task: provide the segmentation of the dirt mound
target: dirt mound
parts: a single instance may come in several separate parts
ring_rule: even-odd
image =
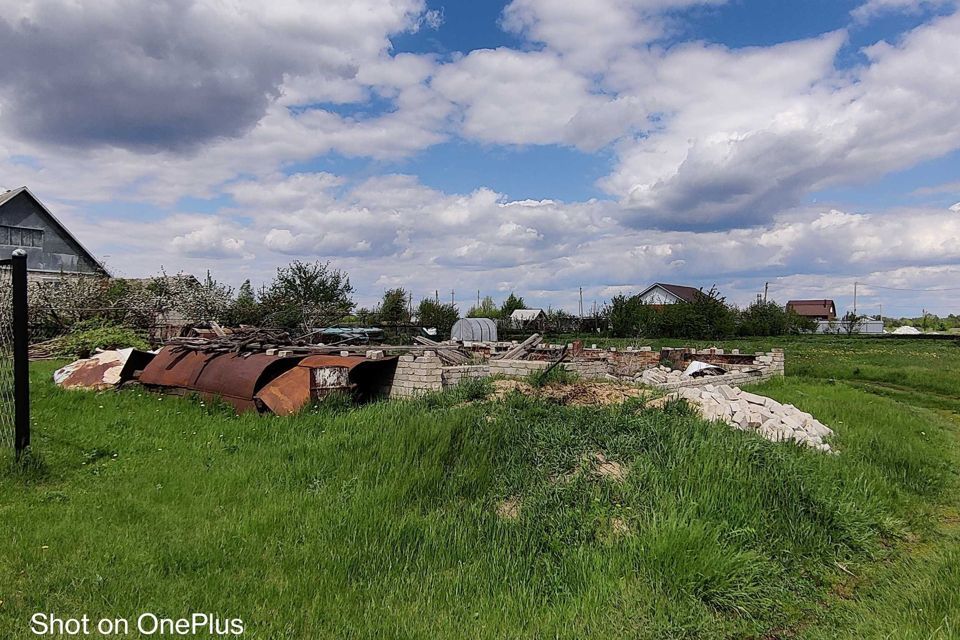
[[[591,406],[620,404],[632,398],[644,398],[649,394],[649,390],[627,384],[596,382],[577,382],[569,384],[548,385],[541,388],[536,388],[526,382],[515,380],[494,380],[494,399],[501,399],[515,391],[527,395],[543,398],[559,404],[578,406]]]

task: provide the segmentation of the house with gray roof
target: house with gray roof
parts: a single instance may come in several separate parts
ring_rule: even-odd
[[[0,193],[0,256],[7,257],[16,249],[26,250],[28,275],[33,279],[45,279],[58,277],[62,275],[82,275],[109,276],[107,270],[26,186]]]

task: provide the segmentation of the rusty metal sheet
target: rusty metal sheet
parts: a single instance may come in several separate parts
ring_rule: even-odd
[[[309,368],[297,366],[274,379],[256,394],[256,400],[273,413],[279,415],[291,415],[298,411],[310,401],[310,383],[311,373]]]
[[[262,387],[275,378],[295,367],[303,356],[278,357],[264,354],[255,354],[244,357],[233,353],[219,355],[208,362],[191,388],[210,396],[218,396],[241,411],[245,411],[255,409],[254,396]]]
[[[207,398],[220,397],[240,411],[257,409],[253,396],[268,382],[297,365],[302,356],[280,357],[263,354],[253,354],[246,357],[231,353],[207,353],[199,351],[177,350],[166,346],[143,371],[139,379],[144,385],[195,391]]]
[[[278,415],[291,415],[324,395],[338,390],[350,392],[360,400],[366,400],[376,395],[392,376],[396,367],[397,357],[389,357],[374,360],[359,356],[314,355],[303,358],[296,367],[269,382],[256,395],[256,399],[267,409]]]
[[[210,354],[197,351],[176,351],[170,347],[164,347],[144,369],[139,381],[144,385],[192,389],[197,379],[209,360],[213,358],[218,354]]]
[[[78,360],[58,370],[53,374],[54,382],[65,389],[103,390],[115,387],[124,382],[133,378],[135,371],[142,369],[154,358],[154,353],[128,348],[100,352],[89,358]]]

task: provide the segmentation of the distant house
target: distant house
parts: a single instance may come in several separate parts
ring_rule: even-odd
[[[787,302],[786,307],[787,311],[793,311],[799,316],[816,320],[832,321],[837,319],[836,308],[833,300],[825,299],[818,300],[791,300]]]
[[[77,275],[109,275],[106,269],[48,209],[25,187],[0,193],[0,253],[5,259],[15,249],[26,249],[28,275],[33,279],[49,279],[58,277],[62,274]]]
[[[660,283],[655,283],[636,295],[643,304],[660,305],[674,304],[682,302],[696,302],[700,296],[706,295],[699,289],[688,286]]]
[[[529,328],[538,328],[542,329],[546,319],[546,313],[541,309],[518,309],[513,311],[510,317],[511,326],[518,329]]]

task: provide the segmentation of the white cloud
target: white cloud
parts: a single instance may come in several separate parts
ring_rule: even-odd
[[[502,22],[506,29],[524,35],[533,41],[543,43],[550,49],[559,53],[574,68],[585,71],[601,71],[621,51],[650,42],[663,35],[666,26],[661,16],[664,12],[693,6],[725,4],[726,0],[594,0],[590,2],[558,2],[554,0],[514,0],[504,9]]]
[[[264,116],[270,103],[279,96],[286,78],[310,78],[321,85],[328,78],[336,88],[357,75],[360,66],[389,49],[389,35],[416,28],[424,8],[423,0],[329,0],[321,10],[305,0],[281,0],[253,4],[196,0],[162,0],[146,4],[129,0],[66,1],[60,0],[1,0],[0,5],[0,78],[6,87],[2,99],[3,122],[22,136],[56,146],[111,146],[141,150],[190,149],[217,138],[242,136]]]
[[[786,287],[775,294],[783,302],[783,295],[839,297],[846,295],[845,282],[859,276],[861,281],[895,287],[944,287],[960,265],[960,216],[951,210],[914,208],[884,212],[855,212],[807,207],[783,213],[774,221],[752,228],[701,233],[630,228],[616,221],[623,216],[617,204],[609,202],[508,201],[486,188],[467,194],[446,194],[424,186],[409,176],[383,176],[344,189],[335,176],[293,176],[263,185],[237,183],[238,205],[232,216],[181,216],[148,224],[117,220],[78,221],[75,227],[83,241],[90,239],[95,251],[110,254],[112,263],[124,272],[156,270],[160,264],[210,269],[209,260],[183,263],[164,251],[164,231],[178,229],[173,245],[185,257],[244,257],[243,262],[219,261],[214,274],[236,283],[252,275],[267,280],[276,267],[292,259],[329,260],[349,272],[363,303],[371,303],[386,286],[404,286],[419,296],[455,288],[461,296],[517,290],[542,303],[577,308],[573,294],[579,285],[602,302],[613,291],[636,291],[653,281],[669,281],[706,287],[717,284],[732,302],[748,303],[762,282],[773,280]],[[142,240],[124,247],[111,246],[109,230]],[[948,297],[930,293],[922,304],[947,309]],[[903,296],[887,295],[888,304],[906,300]],[[890,272],[903,272],[896,281],[883,279]],[[266,207],[275,194],[282,206]]]
[[[917,13],[925,9],[936,8],[954,4],[956,0],[868,0],[851,11],[851,17],[860,22],[866,22],[886,13],[896,12]]]
[[[245,240],[233,236],[235,233],[230,224],[218,219],[213,219],[196,219],[197,226],[190,231],[174,236],[170,242],[173,252],[186,256],[196,258],[215,258],[213,259],[254,257],[244,252]]]
[[[491,50],[479,50],[443,67],[436,73],[431,86],[443,96],[460,107],[463,114],[461,131],[464,136],[484,142],[502,144],[546,144],[559,143],[574,144],[588,150],[593,150],[622,135],[632,122],[642,121],[644,113],[631,105],[594,93],[589,79],[567,68],[559,56],[550,52],[523,52],[505,48]]]
[[[613,193],[622,196],[634,213],[634,225],[703,228],[742,226],[767,220],[779,210],[798,204],[803,196],[820,188],[869,180],[960,148],[960,104],[952,97],[960,93],[960,58],[944,55],[960,38],[960,15],[953,15],[916,29],[896,44],[879,43],[865,51],[870,63],[845,75],[834,71],[833,58],[844,39],[841,32],[813,40],[737,52],[714,46],[690,45],[660,54],[636,54],[610,75],[624,92],[657,86],[654,111],[664,115],[645,136],[619,143],[620,165],[602,184]]]

